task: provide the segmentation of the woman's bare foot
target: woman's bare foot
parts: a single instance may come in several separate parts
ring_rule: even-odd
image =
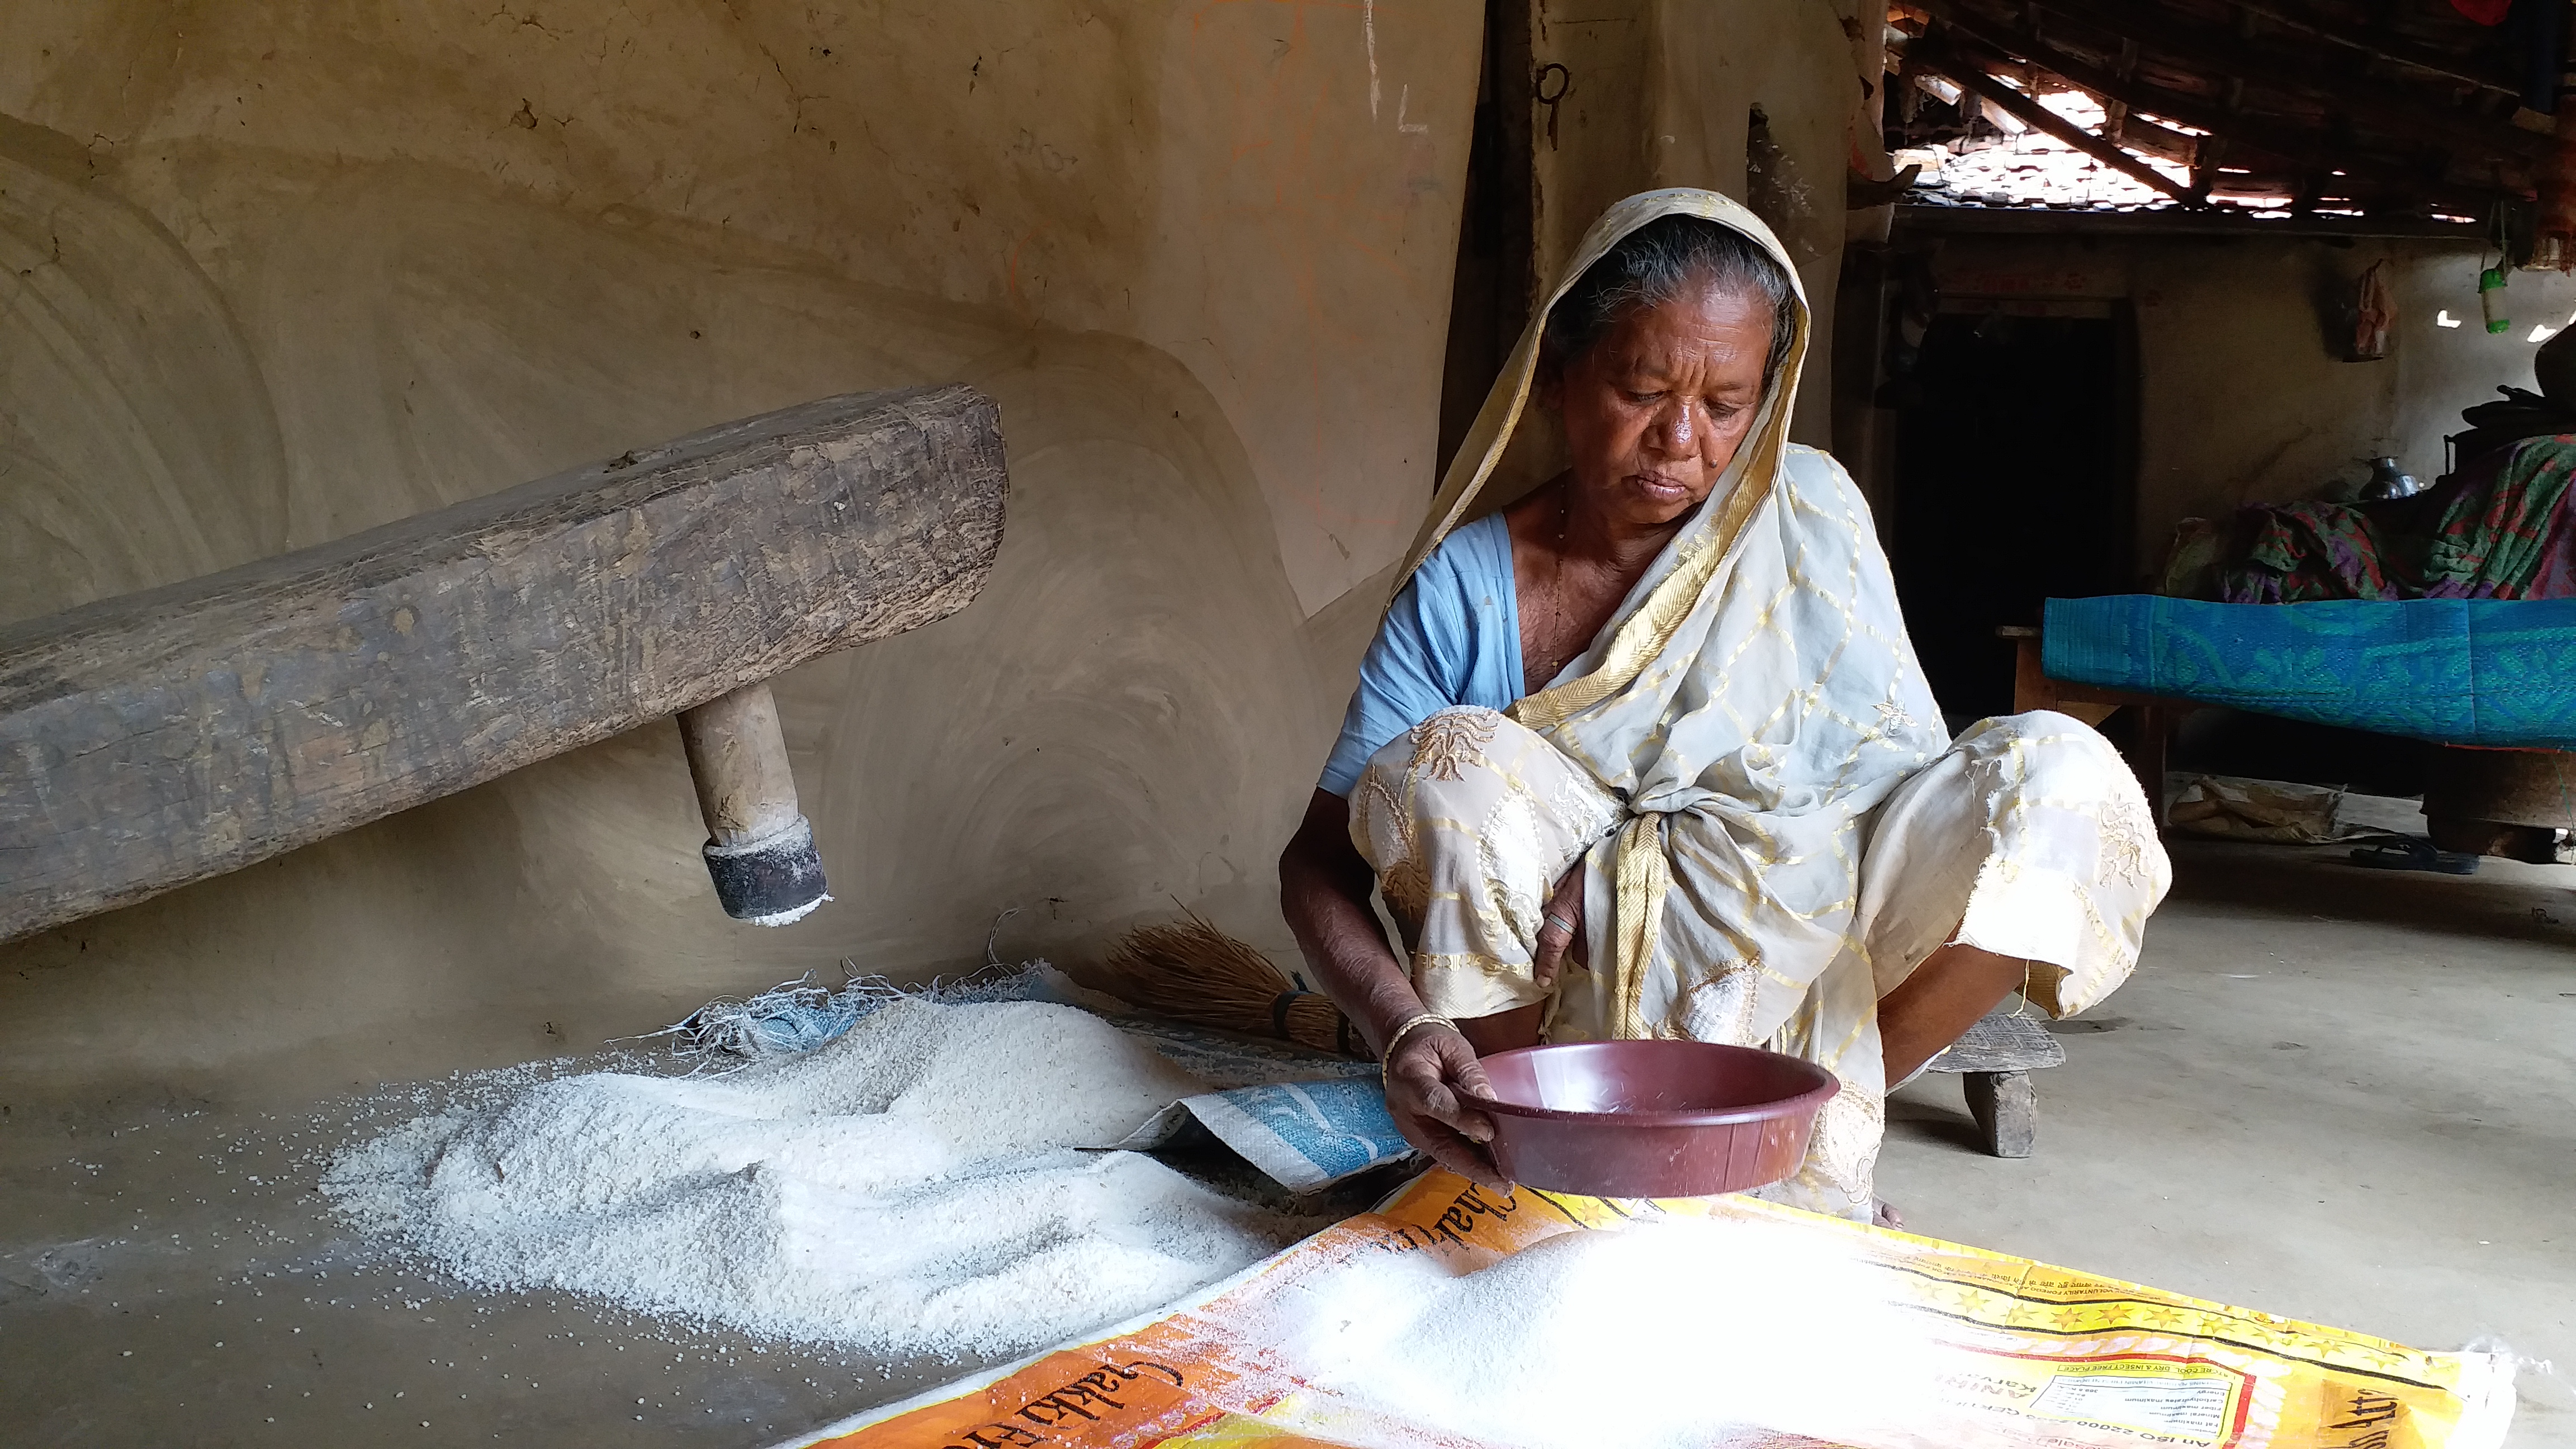
[[[1883,1199],[1875,1199],[1873,1221],[1876,1226],[1897,1231],[1904,1230],[1904,1217],[1894,1205]]]

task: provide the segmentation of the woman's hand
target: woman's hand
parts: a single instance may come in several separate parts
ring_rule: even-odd
[[[1563,964],[1582,934],[1585,866],[1579,858],[1558,884],[1543,909],[1542,924],[1535,943],[1533,970],[1536,985],[1543,990],[1554,989]]]
[[[1366,1023],[1371,1044],[1385,1044],[1392,1030],[1424,1012],[1402,959],[1384,935],[1370,902],[1375,877],[1350,840],[1348,803],[1339,796],[1318,788],[1311,799],[1307,816],[1280,859],[1282,910],[1309,965],[1336,1003],[1354,1022]],[[1508,1187],[1482,1146],[1494,1135],[1491,1120],[1464,1101],[1462,1094],[1492,1095],[1474,1047],[1456,1029],[1434,1021],[1416,1027],[1394,1043],[1385,1069],[1385,1095],[1390,1114],[1407,1142],[1453,1171],[1498,1190]],[[1535,1038],[1535,1015],[1527,1025]]]
[[[1465,1101],[1465,1092],[1491,1098],[1491,1089],[1473,1048],[1455,1028],[1435,1023],[1407,1032],[1385,1064],[1385,1094],[1388,1111],[1406,1140],[1442,1166],[1498,1192],[1509,1188],[1484,1146],[1494,1136],[1491,1119]]]

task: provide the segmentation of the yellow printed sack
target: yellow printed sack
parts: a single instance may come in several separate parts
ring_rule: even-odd
[[[2221,1446],[2225,1449],[2497,1449],[2513,1408],[2511,1361],[2501,1354],[2424,1352],[2368,1337],[1737,1197],[1641,1202],[1580,1198],[1523,1189],[1501,1196],[1437,1170],[1397,1191],[1375,1212],[1347,1220],[1180,1306],[1099,1337],[861,1417],[796,1442],[845,1449],[1136,1449],[1154,1446],[1370,1449],[1489,1449],[1521,1442],[1508,1433],[1472,1438],[1387,1405],[1346,1403],[1281,1362],[1262,1336],[1282,1304],[1326,1275],[1362,1272],[1391,1254],[1454,1276],[1476,1272],[1545,1240],[1651,1222],[1657,1231],[1767,1236],[1767,1242],[1803,1242],[1858,1264],[1933,1356],[1932,1401],[1900,1422],[1871,1422],[1848,1402],[1829,1406],[1834,1439],[1736,1425],[1706,1442],[1763,1449],[1983,1449],[2126,1449],[2130,1446]],[[1604,1444],[1636,1404],[1599,1403]],[[1579,1374],[1560,1374],[1550,1393],[1586,1394]],[[1704,1386],[1676,1381],[1657,1390],[1686,1397]],[[1653,1332],[1688,1335],[1690,1325],[1663,1322]]]

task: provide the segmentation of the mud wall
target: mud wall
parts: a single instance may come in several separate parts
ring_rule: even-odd
[[[2427,483],[2445,468],[2443,435],[2462,431],[2461,408],[2495,398],[2498,384],[2533,387],[2532,357],[2542,336],[2576,319],[2576,280],[2553,273],[2515,272],[2504,294],[2511,329],[2496,335],[2483,330],[2475,286],[2482,261],[2476,249],[2435,242],[2225,238],[2079,241],[1956,237],[1942,243],[1934,264],[1945,307],[1974,309],[1991,301],[2126,298],[2136,316],[2140,411],[2136,539],[2141,569],[2159,567],[2179,519],[2222,516],[2242,503],[2336,496],[2368,476],[2367,457],[2390,452]],[[2379,263],[2396,312],[2387,357],[2377,362],[2346,362],[2354,281]]]
[[[1071,952],[1177,898],[1277,944],[1271,861],[1311,786],[1396,559],[1429,496],[1447,309],[1485,7],[1476,0],[1344,5],[1137,3],[1052,7],[993,0],[770,8],[701,0],[115,5],[36,0],[10,8],[0,89],[0,619],[20,619],[336,537],[726,419],[834,392],[963,378],[1000,400],[1013,472],[1008,539],[985,596],[956,619],[792,672],[777,687],[801,784],[839,900],[784,932],[732,925],[713,906],[676,731],[655,726],[262,865],[0,950],[0,1102],[97,1091],[292,1092],[526,1057],[660,1026],[706,998],[842,963],[907,975],[972,964],[997,920],[1004,957]],[[1750,58],[1775,117],[1837,202],[1848,73],[1808,98],[1806,71],[1849,73],[1847,37],[1824,6],[1789,23],[1747,2],[1733,34],[1688,7],[1644,7],[1672,73],[1587,73],[1587,93],[1645,95],[1583,187],[1552,171],[1536,213],[1546,235],[1569,239],[1611,196],[1676,179],[1744,188],[1735,125],[1755,97],[1723,67]],[[1701,161],[1658,162],[1687,133]]]

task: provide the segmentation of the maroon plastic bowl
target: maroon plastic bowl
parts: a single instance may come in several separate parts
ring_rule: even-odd
[[[1840,1087],[1832,1072],[1801,1059],[1759,1049],[1679,1040],[1625,1040],[1540,1046],[1507,1051],[1481,1059],[1496,1098],[1468,1098],[1494,1119],[1492,1153],[1506,1179],[1543,1190],[1623,1198],[1699,1196],[1745,1190],[1780,1180],[1796,1171],[1805,1155],[1815,1116]]]

